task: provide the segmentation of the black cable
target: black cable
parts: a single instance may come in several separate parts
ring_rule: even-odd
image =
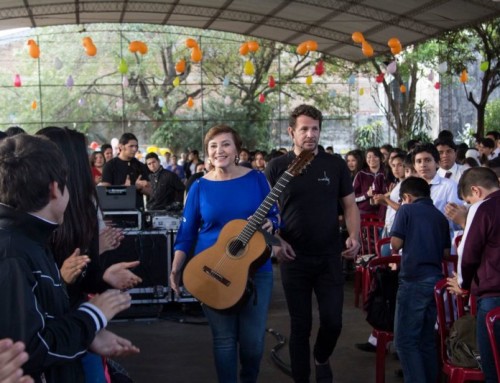
[[[271,349],[271,358],[276,365],[286,374],[289,376],[292,376],[291,367],[282,360],[278,355],[278,351],[285,346],[286,342],[286,338],[278,332],[271,328],[266,329],[266,331],[274,336],[278,340],[278,344]]]

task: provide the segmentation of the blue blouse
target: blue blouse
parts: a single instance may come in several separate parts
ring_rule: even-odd
[[[224,181],[214,181],[203,178],[198,179],[191,187],[188,194],[180,227],[177,236],[174,248],[189,254],[195,243],[194,254],[198,254],[215,243],[224,225],[233,219],[248,219],[249,216],[253,215],[270,191],[270,187],[264,174],[258,171],[253,170],[241,177]],[[268,213],[268,217],[276,216],[279,212],[275,203]],[[272,270],[270,259],[258,271]]]

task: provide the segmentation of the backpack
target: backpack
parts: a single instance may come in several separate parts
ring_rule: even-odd
[[[366,320],[375,329],[386,331],[394,331],[394,323],[396,303],[396,297],[399,284],[398,278],[399,270],[392,270],[387,267],[377,267],[374,272],[367,300],[364,305],[364,309],[367,313]]]
[[[480,357],[477,346],[476,323],[476,317],[469,314],[466,314],[454,321],[450,329],[448,338],[446,340],[447,355],[453,365],[469,368],[481,368],[480,361]]]

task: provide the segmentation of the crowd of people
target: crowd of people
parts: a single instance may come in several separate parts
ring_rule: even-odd
[[[123,262],[104,268],[102,254],[119,246],[124,233],[103,221],[95,186],[135,185],[137,209],[148,210],[183,209],[169,281],[173,290],[180,294],[182,269],[189,259],[214,247],[221,235],[238,220],[258,221],[268,248],[278,262],[290,319],[289,347],[292,379],[297,383],[310,382],[312,361],[316,383],[333,382],[330,360],[341,332],[344,297],[343,259],[354,259],[360,251],[360,218],[365,214],[375,215],[385,224],[380,236],[392,237],[388,254],[400,252],[402,258],[397,297],[395,338],[405,382],[436,382],[438,369],[434,327],[437,315],[433,295],[434,284],[443,277],[441,261],[449,252],[459,254],[458,273],[448,281],[450,290],[459,295],[468,291],[477,298],[477,330],[483,369],[487,382],[498,382],[484,319],[488,311],[500,305],[499,216],[500,133],[491,131],[472,148],[455,142],[451,133],[443,130],[432,144],[410,141],[405,149],[386,145],[348,152],[344,158],[319,144],[323,119],[321,111],[310,105],[300,105],[290,113],[288,132],[292,142],[292,150],[248,151],[236,130],[226,125],[214,125],[204,138],[204,160],[196,149],[186,156],[166,153],[164,159],[151,152],[141,161],[137,159],[139,143],[135,135],[127,132],[120,137],[118,154],[107,143],[89,156],[84,135],[68,128],[46,127],[32,136],[14,128],[0,137],[0,179],[9,181],[0,183],[0,287],[14,293],[0,297],[0,304],[10,309],[0,316],[0,382],[107,382],[106,357],[137,354],[140,350],[128,340],[106,329],[107,322],[131,304],[131,296],[125,291],[142,282],[132,271],[139,262]],[[256,382],[263,353],[267,314],[273,290],[273,268],[269,257],[251,269],[246,299],[228,311],[202,305],[211,329],[215,365],[219,383]],[[297,159],[307,153],[315,155],[305,171],[280,188],[280,184]],[[313,296],[318,302],[319,326],[311,347]],[[263,216],[258,216],[262,204],[275,188],[281,189]],[[375,351],[376,338],[370,335],[368,342],[356,345],[363,351]],[[454,237],[463,235],[458,249],[452,247]]]

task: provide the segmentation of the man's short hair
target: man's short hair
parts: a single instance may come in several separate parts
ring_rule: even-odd
[[[155,152],[151,152],[147,154],[145,158],[146,162],[149,159],[153,158],[157,160],[159,162],[160,162],[159,157]]]
[[[10,126],[5,132],[8,137],[11,137],[19,134],[23,134],[26,133],[25,130],[18,126]]]
[[[100,148],[100,150],[103,154],[107,149],[112,149],[112,148],[111,144],[110,144],[104,143],[106,144],[102,144]]]
[[[419,140],[414,139],[410,139],[406,144],[406,148],[408,152],[412,151],[419,143]]]
[[[496,140],[500,139],[500,132],[496,131],[489,131],[484,135],[486,136],[490,136],[490,135],[494,137],[495,141]]]
[[[54,181],[58,183],[59,188],[62,194],[66,185],[67,169],[67,162],[59,148],[45,137],[20,134],[3,140],[0,144],[0,203],[6,204],[18,211],[31,212],[39,211],[49,203],[50,199],[49,185]]]
[[[441,130],[438,134],[438,135],[437,139],[440,140],[442,139],[449,140],[453,141],[454,140],[454,136],[452,132],[449,130]]]
[[[455,152],[457,149],[457,147],[453,140],[452,140],[445,138],[439,138],[434,141],[434,145],[437,149],[437,146],[447,146],[454,150]]]
[[[302,115],[307,116],[319,122],[319,128],[321,131],[323,116],[322,118],[322,113],[318,109],[313,106],[305,104],[302,104],[295,108],[291,113],[289,117],[289,126],[293,129],[295,129],[296,125],[297,118]]]
[[[439,163],[440,159],[440,157],[439,153],[434,145],[430,143],[423,143],[425,144],[420,144],[416,146],[412,152],[412,163],[415,164],[415,158],[417,154],[425,152],[431,154],[433,157],[436,163]]]
[[[480,144],[487,148],[494,149],[496,145],[495,146],[495,141],[490,138],[486,138],[488,137],[480,139]]]
[[[415,197],[420,198],[430,197],[430,186],[423,178],[411,176],[402,181],[400,189],[400,198],[403,198],[403,194],[409,194]]]
[[[129,141],[133,140],[138,141],[136,136],[132,133],[123,133],[119,140],[119,144],[124,145],[128,144]]]
[[[499,187],[499,181],[497,176],[495,172],[491,169],[484,167],[474,167],[466,170],[462,175],[459,181],[458,187],[458,191],[459,197],[463,199],[467,196],[471,195],[471,186],[480,186],[486,189],[493,189]]]

